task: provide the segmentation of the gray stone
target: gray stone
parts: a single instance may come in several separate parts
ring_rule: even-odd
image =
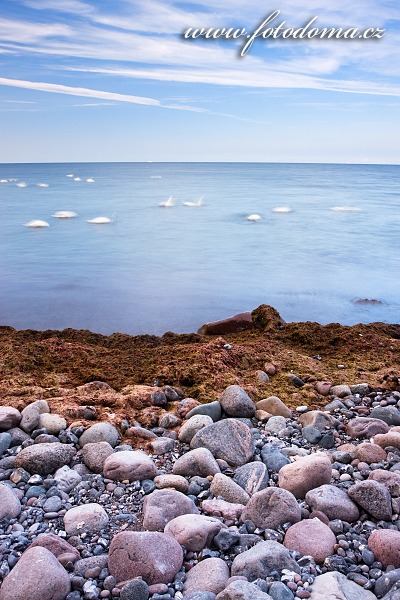
[[[102,554],[97,556],[90,556],[90,557],[78,560],[74,565],[74,571],[75,575],[84,576],[87,570],[99,568],[101,570],[107,566],[108,556],[107,554]]]
[[[243,488],[248,495],[251,496],[255,493],[264,489],[268,486],[269,478],[268,470],[263,462],[251,462],[236,469],[233,479],[239,486]]]
[[[366,417],[357,417],[351,420],[350,420],[347,426],[347,433],[352,439],[359,438],[369,438],[374,436],[378,434],[386,434],[389,430],[389,426],[383,421],[379,419],[370,418]]]
[[[180,418],[175,415],[171,413],[165,413],[159,420],[159,427],[161,427],[165,429],[171,429],[175,427],[180,425],[182,421]]]
[[[337,519],[351,523],[358,520],[359,516],[359,511],[356,504],[351,500],[345,491],[333,485],[327,484],[310,490],[305,497],[306,501],[312,510],[321,512],[326,515],[329,520],[333,520]]]
[[[196,415],[207,415],[212,418],[213,422],[217,422],[221,419],[222,409],[221,405],[219,401],[214,401],[209,403],[200,405],[193,408],[187,413],[185,418],[188,419]]]
[[[64,527],[68,535],[79,535],[83,533],[96,533],[103,529],[107,524],[109,519],[105,510],[100,504],[93,503],[79,505],[68,510],[64,516]]]
[[[243,423],[238,419],[228,418],[208,426],[199,431],[193,438],[191,442],[191,448],[194,449],[203,447],[208,448],[215,458],[219,458],[224,460],[229,464],[233,466],[240,466],[248,462],[252,458],[254,450],[251,432],[248,426]]]
[[[281,468],[285,465],[290,464],[289,458],[282,453],[280,449],[273,444],[265,444],[261,451],[261,457],[268,470],[274,472],[279,472]]]
[[[351,390],[349,386],[347,385],[335,385],[337,386],[332,386],[330,389],[330,394],[337,397],[342,398],[346,397],[351,395]]]
[[[105,461],[114,451],[111,445],[107,442],[98,442],[96,443],[86,443],[82,449],[82,452],[84,463],[92,472],[97,473],[102,473],[103,471]]]
[[[7,432],[11,437],[10,447],[13,447],[21,445],[24,441],[29,440],[31,439],[29,434],[28,434],[18,427],[14,427],[10,429]]]
[[[9,486],[5,484],[0,483],[0,519],[4,518],[8,519],[12,519],[18,517],[21,511],[21,506],[20,501],[17,496],[13,489]]]
[[[143,505],[143,525],[146,530],[153,531],[163,531],[167,523],[173,519],[181,515],[188,514],[197,515],[199,512],[192,499],[175,490],[164,489],[162,490],[156,490],[146,496]]]
[[[223,591],[219,593],[216,600],[271,600],[271,596],[269,594],[262,592],[258,586],[252,583],[245,581],[237,580],[239,581],[234,581],[227,586]]]
[[[211,592],[201,591],[196,591],[185,595],[184,599],[187,600],[213,600],[217,599],[215,594]]]
[[[271,487],[254,494],[247,504],[241,516],[242,523],[246,520],[250,520],[258,527],[265,529],[276,529],[285,523],[297,523],[301,518],[301,510],[293,494],[283,489]]]
[[[147,448],[153,455],[157,456],[171,452],[174,448],[175,443],[174,439],[167,437],[159,437],[151,441],[147,444]]]
[[[0,589],[0,600],[64,600],[70,590],[70,580],[67,572],[53,554],[45,548],[39,547],[32,547],[25,551],[10,573],[4,580]]]
[[[219,398],[219,401],[225,413],[231,417],[241,417],[250,418],[254,416],[255,412],[255,406],[253,401],[244,389],[238,385],[229,385],[222,393]]]
[[[0,432],[0,457],[3,455],[10,446],[11,442],[11,438],[12,439],[10,434],[6,432],[2,432],[1,434]]]
[[[16,456],[15,463],[16,468],[21,467],[30,473],[36,473],[42,475],[47,475],[54,472],[61,467],[69,464],[76,452],[75,448],[71,445],[58,443],[53,443],[49,444],[35,444],[24,449]]]
[[[228,502],[246,505],[250,498],[246,491],[234,481],[232,479],[221,473],[215,474],[210,487],[210,490],[215,497],[221,497]]]
[[[351,393],[354,394],[364,395],[368,394],[370,390],[369,385],[368,383],[359,383],[350,386]]]
[[[300,574],[300,569],[296,562],[291,557],[289,551],[280,543],[273,541],[266,541],[257,544],[248,550],[236,556],[233,562],[231,570],[232,575],[240,575],[245,576],[248,580],[253,581],[258,578],[264,579],[269,576],[271,572],[276,571],[281,572],[283,568]]]
[[[203,428],[207,426],[212,425],[213,421],[211,417],[207,415],[195,415],[187,420],[181,427],[178,437],[179,441],[186,444],[190,444],[191,441],[195,434]]]
[[[373,480],[366,480],[355,484],[348,489],[348,496],[378,520],[390,520],[392,516],[392,506],[390,493],[385,485]]]
[[[93,425],[83,432],[79,440],[79,443],[82,448],[86,443],[107,442],[113,447],[115,447],[119,441],[119,437],[117,429],[112,425],[108,423],[104,422],[105,423],[97,423]]]
[[[125,531],[116,534],[111,542],[108,560],[108,568],[111,575],[119,582],[126,581],[140,576],[148,585],[162,583],[170,583],[183,564],[183,552],[181,547],[171,535],[157,532],[143,532]]]
[[[137,480],[152,479],[157,475],[157,470],[153,461],[148,455],[141,451],[123,451],[116,452],[106,458],[104,462],[103,473],[105,477],[114,480],[122,481],[126,480],[131,481]]]
[[[57,414],[41,413],[39,420],[39,425],[38,423],[39,428],[45,428],[49,434],[57,435],[63,430],[67,428],[67,422],[64,418]]]
[[[370,417],[382,420],[390,426],[395,426],[400,425],[400,412],[397,407],[388,405],[390,406],[378,406],[371,409]]]
[[[347,578],[346,576],[341,573],[335,571],[323,574],[316,577],[313,583],[310,600],[326,600],[329,598],[333,598],[336,600],[376,600],[376,596],[371,592],[363,588]]]
[[[294,600],[294,596],[292,592],[281,582],[273,582],[269,589],[269,594],[273,600]]]
[[[174,518],[167,523],[165,527],[164,532],[172,535],[178,543],[185,547],[189,551],[198,552],[206,547],[210,547],[215,537],[222,529],[227,529],[225,525],[215,518],[202,515],[192,514],[185,514]]]
[[[378,578],[375,584],[374,591],[377,596],[381,597],[388,593],[391,589],[400,579],[400,568],[388,571]]]
[[[197,449],[189,451],[178,458],[173,467],[173,473],[182,476],[195,476],[206,477],[210,475],[214,475],[221,471],[214,457],[207,448],[197,448]]]
[[[191,592],[204,591],[212,592],[216,594],[220,593],[225,587],[226,583],[230,576],[228,567],[222,559],[218,558],[210,558],[200,562],[194,566],[191,570],[187,572],[184,588],[185,596]]]
[[[328,428],[333,428],[338,424],[338,420],[331,415],[327,412],[318,410],[312,410],[314,411],[309,411],[300,416],[299,423],[304,427],[313,427],[322,432],[324,432],[328,426]]]
[[[29,404],[23,409],[21,414],[22,418],[20,423],[20,427],[25,431],[30,433],[39,426],[40,416],[46,413],[50,413],[50,410],[48,404],[45,400],[39,400]]]
[[[0,406],[0,431],[6,431],[10,429],[18,426],[21,420],[21,413],[16,409],[12,407],[8,406]]]
[[[69,493],[76,485],[82,481],[82,477],[78,472],[73,469],[71,469],[67,466],[63,466],[55,472],[54,478],[57,483],[57,487],[62,491]]]
[[[265,430],[271,434],[279,435],[281,431],[283,431],[286,427],[286,420],[284,417],[280,416],[273,416],[268,419],[268,420],[265,426]]]
[[[322,435],[321,431],[317,428],[312,426],[306,426],[302,428],[302,435],[306,440],[312,444],[317,444],[321,439]]]
[[[120,595],[120,600],[148,600],[149,596],[149,589],[147,583],[141,579],[133,579],[129,581],[122,587]]]

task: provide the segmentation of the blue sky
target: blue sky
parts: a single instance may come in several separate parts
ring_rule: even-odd
[[[397,0],[307,0],[306,4],[291,0],[269,5],[255,0],[203,0],[182,2],[153,0],[3,0],[0,21],[0,74],[1,162],[124,161],[220,161],[400,163],[400,76],[400,8]],[[184,40],[181,33],[189,27],[239,27],[251,33],[276,8],[281,12],[274,25],[286,21],[285,27],[299,28],[317,15],[316,27],[385,28],[385,36],[378,40],[324,40],[256,39],[245,57],[239,56],[244,40]]]

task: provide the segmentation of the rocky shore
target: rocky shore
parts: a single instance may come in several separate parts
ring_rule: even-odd
[[[295,598],[359,600],[400,600],[400,450],[399,325],[372,324],[346,328],[339,325],[284,324],[273,309],[264,306],[252,312],[249,329],[226,334],[132,338],[118,334],[107,339],[88,332],[16,332],[10,328],[1,328],[0,433],[0,600],[149,600],[291,600]]]

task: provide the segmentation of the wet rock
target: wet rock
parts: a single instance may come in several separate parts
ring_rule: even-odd
[[[231,417],[241,417],[250,418],[254,416],[255,410],[255,405],[245,390],[238,385],[229,385],[222,393],[219,398],[219,401],[225,413]]]
[[[183,443],[189,444],[196,433],[206,426],[212,425],[213,421],[211,417],[207,415],[198,415],[193,416],[184,423],[181,427],[178,437],[179,441]]]
[[[358,504],[372,516],[379,520],[390,520],[392,516],[392,507],[390,494],[387,488],[382,484],[372,480],[367,480],[355,484],[348,489],[348,495]]]
[[[273,541],[267,541],[257,544],[248,550],[236,556],[233,562],[231,570],[231,575],[244,575],[249,581],[253,581],[258,578],[265,578],[269,576],[271,572],[276,571],[281,572],[284,568],[299,574],[300,569],[296,562],[291,557],[289,551],[280,543]]]
[[[61,565],[55,556],[45,548],[37,547],[33,547],[25,551],[18,562],[5,579],[0,589],[0,600],[64,600],[70,589],[70,580],[67,572]]]
[[[313,489],[308,492],[305,497],[307,503],[313,511],[319,511],[326,515],[329,520],[339,519],[347,522],[352,523],[358,519],[360,515],[356,504],[351,500],[346,492],[335,486],[327,484]]]
[[[297,498],[304,498],[307,492],[310,490],[330,482],[332,475],[332,467],[329,459],[324,453],[316,453],[308,456],[301,457],[296,461],[290,464],[283,466],[279,472],[279,487],[288,490]]]
[[[83,533],[96,533],[103,529],[107,524],[109,519],[107,513],[101,505],[93,503],[89,503],[74,507],[67,511],[64,517],[64,527],[68,535],[79,535]]]
[[[215,497],[220,497],[229,502],[242,504],[246,505],[250,498],[250,497],[244,489],[236,483],[232,479],[221,473],[216,473],[210,486],[210,490]]]
[[[227,586],[223,591],[219,593],[216,600],[271,600],[271,596],[269,594],[262,592],[260,588],[254,584],[247,581],[237,580],[239,581],[234,581]]]
[[[21,505],[20,501],[18,497],[12,488],[7,485],[0,483],[0,519],[4,518],[8,519],[12,519],[18,517],[21,511]]]
[[[272,487],[253,494],[246,506],[241,516],[242,522],[250,520],[258,527],[265,529],[275,529],[287,522],[296,523],[301,520],[301,510],[293,494],[286,490]]]
[[[29,440],[31,439],[29,435],[30,434],[28,434],[18,427],[14,427],[6,431],[11,437],[10,447],[18,446],[22,444],[24,441]]]
[[[188,419],[196,415],[206,415],[212,418],[213,422],[217,422],[221,419],[222,411],[221,405],[218,401],[214,401],[209,403],[200,405],[193,408],[187,413],[185,418]]]
[[[220,468],[214,457],[209,449],[199,447],[184,454],[178,458],[173,467],[173,473],[178,475],[191,477],[194,476],[206,477],[220,472]]]
[[[334,571],[317,576],[313,582],[310,600],[326,600],[329,598],[333,598],[336,600],[376,600],[376,596],[371,592],[363,588],[347,578],[346,576],[341,573]]]
[[[143,504],[143,524],[144,528],[150,531],[163,531],[167,523],[173,519],[181,515],[190,514],[195,515],[199,512],[193,501],[182,493],[175,490],[156,490],[146,497]]]
[[[111,542],[108,560],[108,568],[111,575],[119,582],[126,581],[140,576],[149,585],[160,583],[170,583],[183,564],[183,554],[181,546],[171,535],[157,532],[143,532],[125,531],[116,534]]]
[[[11,442],[11,438],[12,439],[10,434],[6,432],[2,432],[1,434],[0,432],[0,457],[3,455],[10,446]]]
[[[297,551],[304,555],[309,555],[313,557],[317,563],[321,563],[330,555],[334,553],[334,546],[336,542],[336,537],[329,527],[317,518],[303,520],[294,524],[287,531],[284,540],[284,544],[288,549]]]
[[[165,527],[164,532],[172,535],[176,540],[180,544],[190,551],[197,552],[201,551],[206,547],[210,547],[215,536],[222,530],[227,527],[217,519],[201,515],[191,514],[183,514],[169,521]]]
[[[222,459],[232,466],[240,466],[248,462],[252,457],[254,451],[251,433],[249,427],[238,419],[228,418],[204,428],[195,435],[191,442],[191,448],[194,449],[204,447],[211,451],[214,457]]]
[[[400,532],[397,530],[388,529],[382,530],[374,530],[371,534],[368,540],[368,546],[374,554],[376,559],[385,566],[392,565],[396,568],[400,568]]]
[[[400,581],[400,569],[398,568],[387,572],[377,579],[374,590],[375,594],[379,597],[385,596],[398,581]]]
[[[235,333],[247,330],[254,329],[254,325],[252,319],[251,312],[243,312],[222,320],[207,323],[201,326],[198,331],[198,334],[203,335],[225,335],[231,333]]]
[[[47,475],[54,472],[61,467],[69,464],[76,452],[75,448],[70,445],[58,443],[53,443],[49,444],[35,444],[24,449],[15,457],[15,466],[24,468],[27,472],[43,475]]]
[[[259,491],[263,490],[268,486],[269,476],[268,471],[264,463],[260,462],[251,462],[236,469],[233,479],[240,487],[244,489],[246,493],[250,496]]]
[[[217,594],[223,590],[230,575],[228,567],[222,559],[218,558],[210,558],[200,562],[191,569],[187,574],[184,586],[185,597],[192,592],[203,591],[212,592]]]
[[[107,442],[100,442],[96,443],[89,443],[85,444],[82,450],[83,459],[84,463],[92,472],[97,473],[102,473],[103,471],[105,461],[114,451],[111,445]]]
[[[103,472],[105,477],[117,481],[122,481],[127,480],[132,481],[137,480],[152,479],[157,475],[157,470],[153,461],[148,455],[141,451],[123,451],[116,452],[106,458],[104,464]]]
[[[0,406],[0,431],[6,431],[10,429],[18,426],[20,422],[22,417],[20,412],[16,409],[12,407],[8,406]]]
[[[108,423],[104,422],[102,423],[97,423],[93,425],[84,431],[79,440],[81,448],[87,443],[108,442],[112,447],[116,446],[119,440],[118,430],[112,425]]]
[[[348,422],[347,428],[347,434],[352,438],[370,438],[378,434],[383,434],[388,432],[389,426],[380,419],[374,419],[366,417],[357,417]]]

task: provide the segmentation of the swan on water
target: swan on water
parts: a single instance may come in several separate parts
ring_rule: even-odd
[[[363,209],[357,207],[349,206],[334,206],[336,207],[332,207],[330,210],[338,212],[359,212]]]
[[[1,181],[0,179],[0,183],[8,183],[8,180],[6,179],[2,179]]]
[[[95,179],[93,178],[89,178],[85,180],[89,183],[94,183],[95,181]]]
[[[75,176],[74,181],[82,181],[80,177],[76,177]]]
[[[66,177],[74,177],[74,174],[67,174]]]
[[[282,206],[280,207],[275,207],[272,211],[272,212],[279,213],[288,213],[292,212],[292,208],[288,206]]]
[[[28,185],[24,182],[22,181],[16,184],[16,186],[20,188],[26,188],[27,186]]]
[[[174,196],[170,196],[167,200],[160,203],[159,206],[162,207],[172,207],[175,205],[176,201],[173,197]]]
[[[193,207],[199,207],[203,205],[203,197],[201,197],[194,201],[188,201],[182,203],[186,206]]]
[[[76,212],[72,211],[57,211],[51,216],[53,217],[62,219],[73,218],[78,216],[78,214]]]
[[[49,184],[45,183],[39,183],[38,182],[37,187],[46,188],[50,187],[49,186]]]
[[[114,222],[116,219],[115,215],[114,215],[110,218],[111,217],[102,216],[96,217],[85,221],[92,224],[106,224]]]
[[[40,228],[49,227],[49,223],[43,220],[32,220],[30,221],[24,225],[25,227],[36,228]]]
[[[261,220],[261,216],[258,214],[250,214],[247,218],[248,221],[256,222],[260,220]]]

